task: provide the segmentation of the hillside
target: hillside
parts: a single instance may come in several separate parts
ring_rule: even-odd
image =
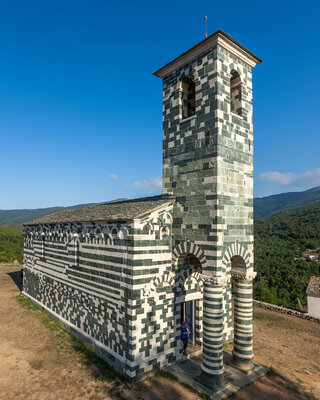
[[[259,198],[254,198],[254,216],[255,220],[257,220],[281,213],[286,211],[305,206],[316,203],[320,201],[320,187],[317,187],[301,192],[290,192]]]
[[[0,225],[8,224],[9,223],[22,224],[43,216],[50,214],[54,212],[70,208],[77,208],[90,205],[95,205],[93,204],[89,204],[85,205],[79,205],[68,207],[54,207],[34,209],[22,209],[4,210],[0,210]]]
[[[298,308],[297,299],[299,297],[303,304],[306,305],[306,296],[305,291],[309,280],[312,275],[319,275],[319,269],[320,263],[313,261],[306,261],[303,254],[310,249],[320,252],[320,203],[312,205],[290,211],[255,222],[255,269],[257,272],[257,277],[254,284],[254,295],[256,299],[289,307]]]
[[[22,262],[23,260],[23,232],[15,230],[11,227],[7,225],[3,225],[5,226],[0,226],[0,262],[11,262],[15,260]]]
[[[258,274],[254,284],[254,295],[256,299],[289,307],[298,308],[297,297],[306,306],[306,296],[305,291],[309,280],[312,275],[319,275],[319,263],[314,261],[306,261],[302,254],[309,249],[320,254],[320,204],[317,199],[320,194],[320,187],[298,193],[289,193],[256,200],[264,200],[268,203],[266,207],[266,213],[271,212],[309,201],[315,203],[310,205],[256,221],[255,226],[255,268]],[[0,227],[0,261],[11,261],[15,259],[22,261],[23,257],[23,235],[19,224],[52,212],[63,209],[63,207],[30,210],[9,210],[0,215],[0,224],[11,219],[8,224]],[[77,205],[69,208],[80,207],[84,205]],[[290,199],[289,204],[284,201]]]
[[[285,193],[254,199],[254,213],[255,221],[293,209],[313,204],[320,201],[320,187],[316,187],[306,191]],[[65,207],[54,207],[34,209],[24,209],[0,210],[0,226],[11,222],[17,224],[21,224],[57,211],[73,208],[79,208],[103,203],[89,203],[90,204],[82,204]],[[122,198],[104,203],[110,203],[125,200],[127,200]]]
[[[59,211],[74,208],[78,208],[96,205],[97,204],[104,204],[111,203],[119,201],[126,200],[126,199],[121,198],[114,200],[110,201],[101,203],[96,203],[80,204],[72,206],[64,207],[53,207],[34,209],[22,209],[4,210],[0,210],[0,226],[5,224],[12,223],[20,225],[26,222],[28,222],[46,215]]]
[[[10,223],[5,224],[0,227],[5,227],[10,229],[14,231],[23,232],[23,225],[10,222]]]

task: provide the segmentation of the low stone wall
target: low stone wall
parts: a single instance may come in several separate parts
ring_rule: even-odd
[[[290,309],[280,306],[255,300],[253,300],[253,305],[255,306],[264,308],[269,310],[287,314],[301,318],[312,321],[320,323],[320,318],[317,318],[312,316],[307,313],[301,312],[296,310]]]

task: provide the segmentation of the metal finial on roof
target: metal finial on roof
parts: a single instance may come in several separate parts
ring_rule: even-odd
[[[205,21],[205,36],[207,39],[207,16],[204,17]]]

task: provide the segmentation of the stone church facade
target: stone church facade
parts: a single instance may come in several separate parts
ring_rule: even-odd
[[[186,319],[192,329],[190,344],[202,350],[202,379],[212,386],[220,384],[224,375],[223,356],[223,342],[234,338],[233,362],[241,368],[250,369],[252,365],[252,280],[255,275],[253,268],[253,137],[252,114],[252,68],[262,61],[225,33],[219,30],[157,71],[155,75],[163,79],[163,187],[161,196],[107,204],[58,212],[25,224],[25,251],[23,293],[42,307],[132,382],[153,371],[183,358],[180,340],[181,319]]]

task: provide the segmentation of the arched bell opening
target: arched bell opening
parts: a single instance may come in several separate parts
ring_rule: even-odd
[[[190,74],[189,74],[182,79],[181,84],[181,97],[180,101],[181,105],[180,112],[180,118],[183,119],[191,117],[195,115],[195,89],[194,76]]]
[[[236,70],[232,70],[231,72],[230,87],[230,112],[241,117],[242,115],[242,85],[241,78],[239,74]]]

